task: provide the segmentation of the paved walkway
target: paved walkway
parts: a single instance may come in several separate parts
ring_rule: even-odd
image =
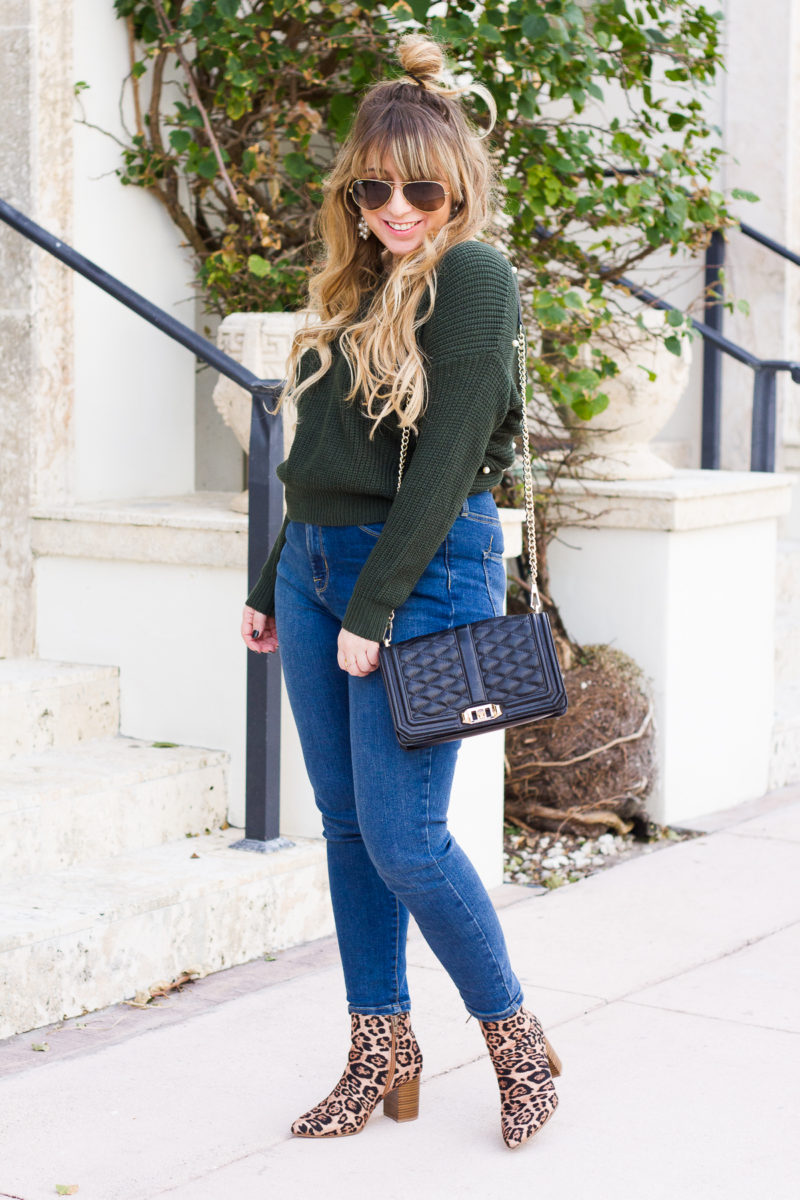
[[[564,1062],[559,1112],[531,1144],[512,1154],[501,1144],[496,1086],[476,1022],[466,1020],[455,990],[418,936],[409,945],[415,1025],[426,1060],[419,1121],[399,1126],[377,1113],[360,1136],[327,1143],[292,1139],[290,1120],[332,1086],[344,1062],[348,1026],[335,947],[329,939],[209,977],[150,1010],[122,1006],[0,1044],[0,1194],[35,1200],[54,1197],[57,1184],[79,1184],[78,1200],[260,1200],[287,1195],[303,1200],[449,1200],[555,1196],[589,1200],[797,1200],[800,1185],[800,789],[788,790],[692,824],[705,835],[638,857],[545,896],[506,886],[495,895],[525,993]],[[46,1041],[50,1050],[32,1052],[33,1042]]]

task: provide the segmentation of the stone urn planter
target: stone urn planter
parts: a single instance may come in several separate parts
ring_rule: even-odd
[[[225,317],[218,329],[217,343],[220,348],[262,379],[284,379],[285,367],[294,334],[306,317],[303,313],[286,313],[282,312],[262,313],[236,312]],[[245,452],[249,452],[249,445],[252,403],[250,393],[224,376],[220,376],[213,393],[214,404],[226,425],[230,427]],[[235,511],[248,512],[248,493],[246,489],[231,501],[231,506]],[[284,411],[284,448],[287,455],[293,432],[293,422]]]
[[[671,353],[655,331],[663,327],[663,312],[644,310],[644,330],[630,321],[612,328],[608,340],[596,341],[581,349],[581,366],[591,366],[591,345],[599,346],[618,363],[619,374],[603,383],[602,390],[609,396],[609,406],[586,422],[568,409],[559,409],[559,415],[578,444],[582,456],[578,468],[579,477],[601,480],[639,480],[665,478],[674,475],[674,467],[655,453],[649,443],[665,426],[677,407],[687,385],[691,360],[691,346],[683,341],[680,357]]]

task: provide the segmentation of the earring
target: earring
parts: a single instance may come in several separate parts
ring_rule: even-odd
[[[365,240],[369,237],[370,230],[363,215],[359,219],[357,229],[358,227],[358,233],[361,238]]]

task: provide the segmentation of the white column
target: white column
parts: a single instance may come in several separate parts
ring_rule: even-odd
[[[570,635],[582,644],[609,643],[632,656],[652,682],[657,735],[659,779],[648,806],[653,819],[674,822],[760,795],[768,789],[774,687],[775,561],[778,517],[789,508],[791,484],[787,477],[752,473],[679,471],[672,480],[613,483],[565,483],[560,493],[563,519],[559,540],[548,547],[550,587]]]

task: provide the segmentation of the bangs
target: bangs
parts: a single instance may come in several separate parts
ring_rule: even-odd
[[[384,174],[383,163],[387,157],[392,157],[400,177],[404,180],[439,180],[445,182],[457,199],[461,198],[462,186],[454,164],[448,164],[449,154],[434,153],[429,142],[423,135],[418,117],[415,121],[403,119],[403,113],[390,111],[385,114],[386,128],[375,132],[370,140],[361,144],[353,155],[352,166],[353,174],[355,178],[368,176],[374,169],[382,178]]]

